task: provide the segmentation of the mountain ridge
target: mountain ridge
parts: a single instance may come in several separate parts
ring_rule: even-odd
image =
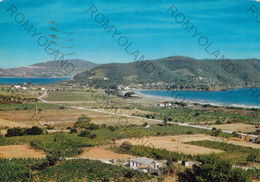
[[[58,78],[71,77],[81,72],[83,72],[96,66],[98,66],[98,64],[88,61],[86,61],[78,59],[71,59],[69,60],[64,60],[63,62],[59,61],[50,61],[42,63],[39,63],[28,66],[26,66],[15,68],[0,69],[0,77],[8,77],[12,78],[16,77],[29,78],[38,78],[42,77],[51,78]],[[70,63],[74,66],[71,66],[70,70],[65,70],[66,66]]]
[[[141,88],[157,89],[159,84],[164,86],[161,88],[200,89],[198,88],[207,89],[236,88],[239,87],[247,87],[253,84],[259,86],[260,86],[260,60],[256,59],[226,59],[222,62],[217,60],[209,59],[205,59],[201,60],[182,56],[173,56],[154,60],[146,60],[153,64],[155,68],[152,73],[145,72],[141,67],[140,62],[124,63],[113,63],[100,65],[82,73],[75,75],[73,79],[75,83],[86,83],[103,87],[106,87],[110,85],[142,85]],[[230,74],[223,65],[225,63],[234,64],[235,70]],[[107,81],[103,81],[105,77]]]

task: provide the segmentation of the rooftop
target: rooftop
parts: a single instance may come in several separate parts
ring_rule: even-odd
[[[144,157],[138,157],[140,158],[136,158],[129,161],[136,162],[146,165],[152,164],[152,163],[156,160],[148,158]]]

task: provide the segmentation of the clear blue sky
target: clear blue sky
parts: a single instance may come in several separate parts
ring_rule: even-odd
[[[20,24],[16,23],[14,17],[10,17],[11,13],[6,11],[13,3],[18,9],[17,13],[21,13],[37,28],[40,32],[63,47],[58,49],[62,52],[75,54],[64,57],[68,59],[78,58],[98,63],[103,63],[120,62],[125,63],[134,61],[133,57],[126,53],[123,48],[118,45],[116,38],[111,38],[113,32],[107,33],[91,16],[87,9],[93,4],[98,8],[98,12],[103,13],[111,25],[115,25],[128,39],[132,43],[131,50],[138,50],[145,55],[145,59],[154,59],[172,56],[179,55],[203,59],[208,58],[213,58],[203,48],[199,46],[196,39],[182,28],[182,24],[178,24],[166,10],[173,4],[192,22],[198,29],[198,31],[203,33],[212,43],[212,49],[219,49],[225,57],[241,59],[244,58],[260,58],[260,25],[247,11],[252,4],[258,7],[260,14],[260,2],[243,0],[227,0],[223,1],[205,0],[178,0],[174,1],[166,0],[55,0],[46,0],[42,1],[34,0],[0,0],[0,33],[1,37],[0,42],[0,52],[1,68],[6,68],[22,66],[28,66],[36,63],[49,61],[53,60],[53,56],[48,55],[37,43],[37,39],[31,38],[33,31],[27,34],[23,29]],[[53,27],[64,32],[72,32],[72,34],[65,34],[61,32],[55,32],[49,28]],[[61,39],[52,39],[47,35],[54,34]],[[50,23],[50,21],[56,22],[56,25]],[[17,20],[23,16],[19,15]]]

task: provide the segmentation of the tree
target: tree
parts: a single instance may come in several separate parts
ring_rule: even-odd
[[[233,133],[232,131],[232,136],[235,137],[239,137],[240,136],[235,130]]]
[[[71,128],[70,130],[70,134],[72,134],[77,133],[77,129],[75,128]]]
[[[146,122],[144,123],[143,124],[144,127],[148,126],[148,123]]]
[[[165,126],[166,126],[168,122],[167,118],[164,118],[163,122]]]
[[[84,115],[81,115],[78,119],[78,120],[74,125],[75,128],[85,128],[85,129],[89,127],[91,120],[92,119]]]
[[[92,130],[98,130],[99,129],[99,125],[98,125],[91,123],[90,123],[87,129]]]
[[[77,136],[84,137],[90,137],[91,135],[91,133],[87,130],[83,130],[85,131],[81,131],[81,133]]]
[[[247,173],[241,169],[233,169],[231,163],[227,161],[222,160],[213,155],[209,155],[211,156],[204,156],[201,160],[202,164],[200,165],[195,165],[194,164],[192,168],[186,168],[186,170],[177,174],[180,182],[181,181],[204,182],[210,181],[211,182],[234,182],[232,181],[241,182],[249,182],[249,179]]]
[[[19,136],[23,136],[24,134],[24,132],[22,128],[18,127],[17,128],[15,127],[16,128],[11,128],[7,130],[7,132],[5,136],[8,137]]]
[[[61,153],[58,151],[54,151],[51,153],[46,155],[46,158],[49,163],[49,166],[54,166],[59,160],[61,156]]]
[[[221,129],[215,129],[214,128],[212,129],[212,134],[213,136],[219,136],[220,133],[222,133],[222,130]],[[214,129],[214,130],[213,129]]]
[[[257,155],[258,154],[252,153],[248,155],[246,160],[247,162],[251,162],[254,167],[254,162],[256,161]]]
[[[123,95],[126,97],[131,97],[136,93],[134,92],[127,92]]]
[[[120,146],[120,148],[124,150],[124,151],[128,151],[134,146],[129,142],[123,142]]]
[[[123,176],[129,179],[133,178],[135,174],[135,172],[131,170],[127,171],[127,173]]]
[[[167,166],[171,166],[173,163],[172,159],[170,158],[168,158],[166,164]]]
[[[214,123],[218,125],[223,124],[220,120],[218,120]]]
[[[43,134],[43,129],[41,129],[41,128],[37,126],[32,126],[34,127],[25,129],[25,134],[28,135],[39,135]]]
[[[108,129],[112,132],[113,132],[117,129],[113,126],[108,126]]]

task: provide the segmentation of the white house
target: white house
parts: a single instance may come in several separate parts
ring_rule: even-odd
[[[14,86],[13,87],[13,88],[18,89],[22,88],[21,87],[20,85],[16,85]]]
[[[160,170],[158,169],[162,168],[162,163],[160,162],[158,162],[153,159],[148,158],[144,157],[138,157],[140,158],[131,159],[130,162],[130,168],[136,170],[143,172],[155,173],[159,175],[160,175]]]
[[[162,103],[158,103],[157,106],[163,107],[167,106],[171,106],[173,104],[166,102]]]

